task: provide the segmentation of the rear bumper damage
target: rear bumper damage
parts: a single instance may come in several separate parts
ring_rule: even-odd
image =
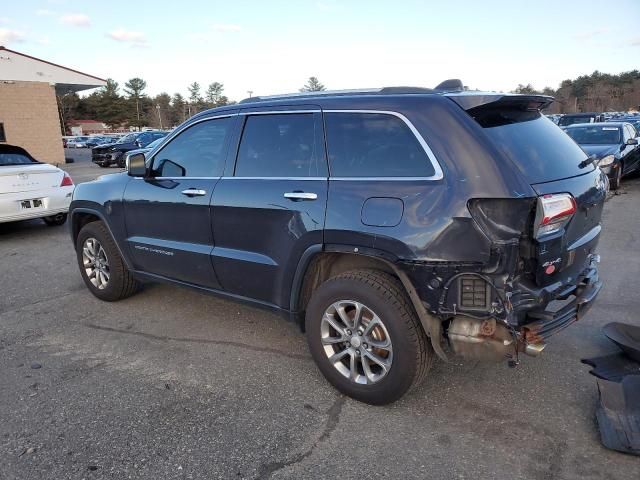
[[[430,298],[439,291],[445,291],[444,295],[448,300],[444,302],[444,309],[426,301],[422,295],[423,305],[428,308],[418,315],[430,317],[422,320],[424,325],[430,324],[431,340],[439,356],[447,361],[450,354],[471,360],[491,361],[495,362],[508,361],[513,365],[517,364],[520,354],[538,356],[544,349],[549,339],[580,319],[589,311],[602,287],[597,268],[598,255],[591,255],[586,268],[569,283],[558,282],[544,287],[538,287],[530,281],[502,283],[499,276],[470,272],[459,272],[459,282],[446,283],[444,289],[432,289]],[[486,289],[491,290],[492,294],[486,293],[488,311],[463,310],[461,302],[464,293],[463,280],[467,278],[479,278],[486,282]],[[497,298],[502,298],[497,302],[490,303]]]

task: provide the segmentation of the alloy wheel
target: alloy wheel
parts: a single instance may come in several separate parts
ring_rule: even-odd
[[[82,255],[83,267],[86,275],[89,280],[97,289],[102,290],[108,286],[110,274],[109,262],[105,251],[102,245],[96,238],[91,237],[86,239],[83,245]]]
[[[355,383],[364,385],[377,383],[386,376],[391,367],[393,359],[393,351],[390,336],[382,320],[373,310],[362,303],[352,300],[340,300],[329,306],[324,313],[320,326],[321,340],[324,351],[330,363],[345,377]]]

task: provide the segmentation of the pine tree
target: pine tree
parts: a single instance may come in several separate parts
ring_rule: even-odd
[[[300,89],[300,92],[309,92],[322,91],[326,90],[325,86],[319,81],[317,77],[311,76],[308,80],[304,87]]]

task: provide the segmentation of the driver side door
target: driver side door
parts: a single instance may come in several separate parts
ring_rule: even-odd
[[[123,198],[128,249],[136,270],[149,274],[207,288],[220,288],[219,283],[214,272],[210,256],[214,246],[211,224],[210,199],[224,169],[229,141],[236,120],[235,113],[198,120],[183,128],[150,159],[149,172],[145,178],[133,178],[127,185]]]

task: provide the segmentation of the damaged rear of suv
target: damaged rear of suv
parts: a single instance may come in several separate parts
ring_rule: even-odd
[[[534,95],[511,95],[462,91],[460,81],[447,81],[435,89],[403,88],[251,98],[236,105],[204,111],[181,125],[147,158],[133,154],[126,173],[105,176],[77,187],[71,207],[72,233],[84,282],[95,296],[112,302],[135,293],[139,280],[169,281],[273,309],[304,325],[311,354],[325,377],[341,392],[371,404],[392,403],[425,377],[435,356],[447,360],[455,355],[470,359],[517,363],[522,354],[539,355],[551,336],[583,317],[603,285],[598,278],[596,249],[608,180],[575,143],[540,112],[553,98]]]

